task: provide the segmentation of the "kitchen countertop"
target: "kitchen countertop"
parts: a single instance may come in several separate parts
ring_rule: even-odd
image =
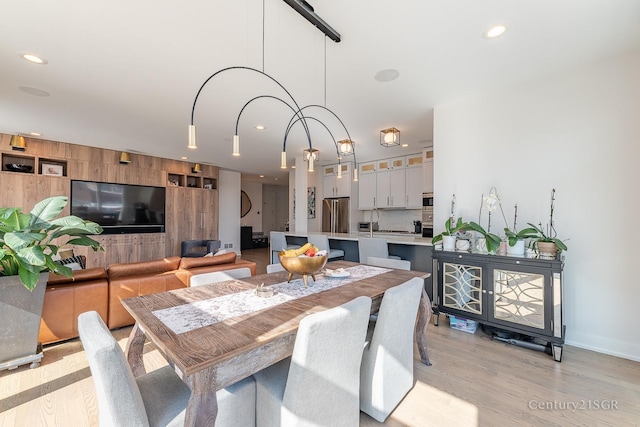
[[[415,233],[401,233],[379,232],[374,232],[372,237],[381,237],[386,238],[388,243],[424,246],[432,246],[431,239],[422,237],[421,234]],[[369,237],[370,233],[366,232],[338,233],[306,232],[307,233],[285,232],[285,236],[300,237],[308,237],[308,235],[326,235],[328,238],[338,240],[347,240],[356,241],[361,237]]]

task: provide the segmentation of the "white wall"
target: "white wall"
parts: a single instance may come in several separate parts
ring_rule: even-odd
[[[248,196],[251,202],[252,207],[248,214],[241,218],[241,226],[252,226],[253,232],[262,232],[263,225],[262,220],[263,212],[262,214],[263,197],[262,195],[263,187],[262,183],[251,181],[241,181],[241,188]]]
[[[640,83],[640,51],[499,91],[436,107],[434,136],[436,209],[435,229],[440,232],[449,213],[451,195],[455,193],[457,201],[456,214],[467,220],[477,221],[481,195],[494,186],[498,188],[510,223],[514,204],[518,203],[520,229],[526,222],[547,223],[550,190],[556,188],[556,209],[554,217],[560,238],[569,238],[564,275],[564,308],[567,344],[640,361],[640,333],[637,316],[640,299],[640,285],[634,266],[638,259],[636,220],[640,207],[638,195],[640,144]],[[494,217],[491,222],[504,228],[503,221]]]
[[[224,248],[226,244],[233,244],[232,249],[240,255],[240,203],[241,177],[240,173],[222,170],[220,170],[219,177],[219,238],[221,241],[221,247]]]

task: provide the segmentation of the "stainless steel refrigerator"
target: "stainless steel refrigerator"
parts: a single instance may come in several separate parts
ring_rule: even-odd
[[[341,233],[349,233],[349,214],[350,216],[349,208],[350,198],[333,198],[329,199],[324,199],[322,209],[322,232]]]

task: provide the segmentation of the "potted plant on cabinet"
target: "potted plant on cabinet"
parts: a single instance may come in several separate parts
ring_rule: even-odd
[[[441,241],[443,242],[443,250],[448,250],[452,251],[456,249],[456,234],[460,231],[465,231],[468,226],[468,224],[459,217],[457,220],[456,225],[452,228],[452,218],[448,218],[445,224],[445,231],[437,235],[432,238],[432,245]]]
[[[491,233],[487,231],[479,224],[471,221],[468,225],[468,229],[475,231],[483,236],[484,244],[480,243],[478,248],[481,252],[485,252],[494,253],[499,249],[502,239],[498,235]]]
[[[555,229],[554,221],[553,217],[554,213],[555,189],[552,188],[550,206],[550,217],[549,222],[546,227],[546,232],[541,223],[537,226],[533,224],[529,223],[530,226],[535,229],[536,233],[533,237],[538,253],[538,257],[545,259],[556,259],[558,251],[567,251],[568,249],[565,243],[561,239],[557,238],[557,233]]]
[[[533,238],[537,236],[537,229],[530,227],[526,228],[518,232],[517,229],[517,213],[518,209],[517,204],[514,207],[514,214],[513,231],[507,227],[503,228],[508,242],[507,253],[509,255],[522,256],[525,252],[525,246],[524,239]]]
[[[567,251],[568,249],[564,242],[556,237],[555,231],[551,226],[547,226],[548,231],[546,233],[540,223],[538,227],[530,223],[528,224],[536,230],[536,235],[532,237],[537,249],[539,257],[545,259],[556,259],[558,251]]]
[[[99,243],[88,236],[102,233],[102,229],[98,224],[72,216],[56,218],[67,204],[67,196],[54,196],[38,202],[28,214],[23,213],[21,208],[0,208],[0,370],[11,369],[26,363],[31,363],[33,368],[38,366],[43,353],[37,351],[39,346],[37,341],[46,285],[50,271],[71,277],[72,269],[55,262],[52,258],[62,246],[69,245],[89,246],[94,250],[102,249]],[[66,237],[67,241],[59,241]]]

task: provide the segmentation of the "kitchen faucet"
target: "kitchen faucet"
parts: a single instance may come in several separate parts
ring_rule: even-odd
[[[377,218],[377,222],[379,222],[379,213],[377,208],[375,208],[371,211],[370,216],[370,223],[369,225],[370,237],[373,238],[373,213],[375,210]]]

